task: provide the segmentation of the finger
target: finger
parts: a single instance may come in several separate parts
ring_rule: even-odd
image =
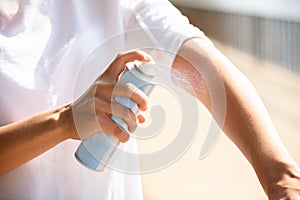
[[[119,82],[115,85],[111,84],[107,84],[101,83],[101,87],[97,87],[96,93],[96,97],[107,101],[115,101],[113,100],[116,96],[127,97],[131,99],[131,100],[137,104],[139,109],[143,111],[145,111],[146,110],[148,106],[149,98],[144,92],[137,88],[134,84],[121,82]]]
[[[105,131],[103,132],[111,134],[114,136],[120,140],[118,141],[125,142],[129,140],[129,135],[123,128],[118,125],[106,115],[100,115],[102,114],[96,116],[98,116],[98,121],[101,127],[102,131]]]
[[[132,110],[116,102],[113,102],[112,105],[112,115],[116,116],[117,117],[122,119],[126,124],[128,128],[128,131],[132,133],[133,132],[135,131],[138,125],[138,120],[136,116],[135,115]]]
[[[147,108],[149,100],[149,97],[142,91],[133,84],[131,83],[118,82],[116,85],[112,95],[113,98],[117,96],[126,97],[130,98],[131,100],[137,104],[139,109],[143,111],[145,111]]]
[[[134,132],[138,125],[138,120],[134,113],[133,114],[132,110],[116,102],[105,102],[101,100],[96,99],[95,104],[95,109],[97,113],[106,113],[111,116],[112,115],[113,115],[122,119],[126,124],[128,128],[128,131],[133,132]]]
[[[111,81],[117,81],[120,74],[121,73],[125,70],[125,67],[126,63],[135,61],[135,60],[148,62],[152,60],[151,57],[151,56],[144,52],[139,50],[135,50],[133,51],[129,51],[118,54],[114,61],[110,64],[108,68],[105,70],[104,75],[105,76],[109,77]]]

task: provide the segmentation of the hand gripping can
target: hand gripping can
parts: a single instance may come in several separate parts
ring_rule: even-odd
[[[103,131],[99,131],[92,136],[85,140],[81,142],[75,154],[75,158],[82,164],[88,168],[98,171],[104,171],[106,164],[110,162],[115,155],[114,155],[120,143],[120,141],[114,136]],[[131,83],[141,90],[147,95],[149,96],[151,92],[154,87],[154,76],[155,78],[154,70],[155,64],[149,63],[136,64],[128,67],[125,71],[121,77],[119,81],[124,82]],[[136,114],[137,114],[139,110],[136,104],[127,97],[120,97],[118,96],[114,98],[117,102],[129,108]],[[128,131],[128,127],[124,121],[118,117],[112,116],[112,120],[122,127]]]

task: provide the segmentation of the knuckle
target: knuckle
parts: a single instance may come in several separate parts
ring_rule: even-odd
[[[117,126],[119,125],[115,125],[115,126],[112,131],[112,134],[120,140],[121,142],[125,142],[129,139],[129,135],[123,131]]]
[[[124,52],[119,52],[116,56],[116,58],[119,58],[123,56],[124,54]]]
[[[112,130],[112,134],[118,138],[119,138],[124,134],[122,130],[117,126],[119,125],[115,125]]]
[[[120,117],[124,119],[128,118],[127,117],[127,111],[128,113],[127,109],[121,106],[118,106],[120,107],[116,110],[114,110],[115,112],[114,113],[115,115]]]
[[[115,58],[115,60],[116,60],[120,59],[123,55],[123,53],[121,52],[117,54]]]
[[[125,121],[126,121],[127,124],[132,124],[131,120],[132,121],[133,121],[135,117],[135,116],[132,111],[128,108],[127,107],[123,107],[119,110],[118,115],[119,116]]]
[[[120,103],[115,102],[111,102],[110,111],[111,109],[111,114],[115,115],[116,116],[123,116],[125,112],[122,106],[123,105],[118,104]]]
[[[149,100],[150,99],[146,96],[143,96],[141,99],[141,104],[146,105],[148,104]]]
[[[122,84],[122,86],[124,91],[130,93],[132,93],[134,91],[134,87],[136,87],[131,83],[126,83],[128,82]]]
[[[119,52],[115,58],[115,61],[120,62],[123,60],[124,60],[124,56],[126,55],[126,52],[120,52],[120,54]]]
[[[116,136],[117,137],[122,134],[122,132],[118,126],[117,125],[113,127],[112,134]]]
[[[137,129],[138,125],[137,121],[136,123],[135,121],[131,126],[129,131],[132,132],[133,132]]]

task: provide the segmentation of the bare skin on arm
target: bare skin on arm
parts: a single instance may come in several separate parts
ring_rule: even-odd
[[[188,40],[182,45],[177,55],[173,64],[173,69],[182,75],[193,87],[197,98],[206,106],[208,110],[211,110],[212,104],[211,97],[204,76],[209,77],[213,80],[213,77],[220,76],[224,84],[226,96],[226,114],[224,126],[222,128],[224,132],[238,147],[252,165],[266,193],[270,199],[298,199],[300,195],[300,171],[296,163],[290,156],[282,144],[271,120],[258,94],[243,74],[240,73],[235,66],[212,45],[203,39],[198,38]],[[222,125],[220,113],[216,112],[212,114],[216,120]]]

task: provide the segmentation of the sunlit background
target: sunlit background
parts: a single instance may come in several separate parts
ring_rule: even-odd
[[[300,164],[300,47],[300,0],[171,0],[189,19],[191,23],[203,30],[208,37],[212,39],[215,45],[244,73],[253,84],[261,96],[267,108],[285,146],[296,161]],[[206,110],[199,104],[201,111],[199,118],[200,126],[198,136],[188,152],[175,164],[159,172],[153,174],[143,175],[144,194],[146,200],[176,199],[235,199],[252,200],[267,199],[258,181],[252,168],[236,147],[223,135],[212,153],[204,160],[198,160],[200,150],[208,125],[210,117]],[[142,149],[148,147],[141,144]]]

